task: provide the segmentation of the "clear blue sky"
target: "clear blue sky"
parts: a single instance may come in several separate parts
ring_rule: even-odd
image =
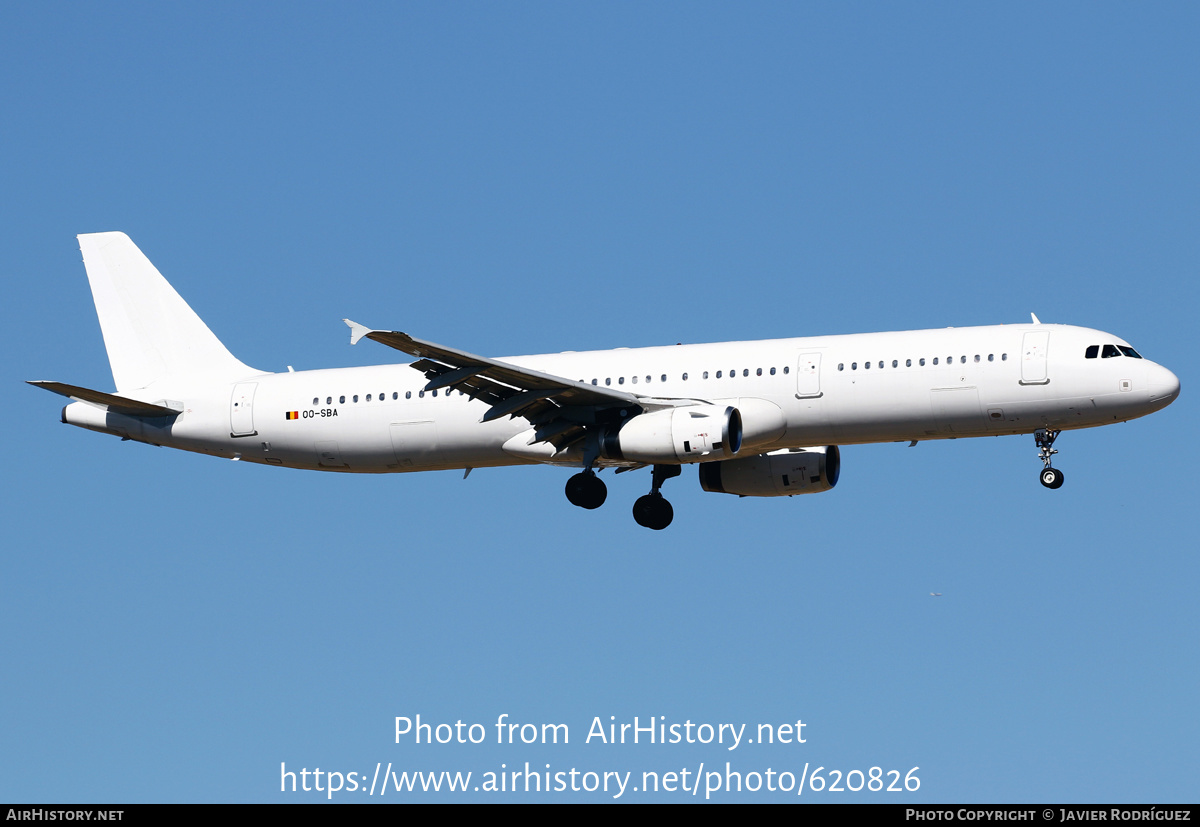
[[[1195,4],[392,4],[7,3],[0,6],[0,157],[6,465],[0,619],[0,801],[324,801],[279,793],[279,770],[458,769],[641,770],[733,765],[739,771],[920,767],[917,793],[812,795],[822,801],[1195,801],[1200,673],[1194,407],[1200,211],[1200,13]],[[638,529],[628,511],[650,483],[646,471],[611,478],[608,505],[587,513],[564,501],[564,469],[530,468],[362,477],[283,471],[161,450],[59,425],[60,400],[20,382],[49,378],[109,390],[112,384],[75,234],[125,230],[241,360],[269,371],[389,362],[397,355],[368,341],[350,349],[344,316],[488,355],[996,323],[1040,319],[1108,329],[1180,375],[1182,398],[1152,418],[1061,437],[1062,491],[1044,491],[1031,436],[847,448],[837,490],[817,496],[759,501],[703,493],[692,469],[666,485],[677,519],[664,533]],[[606,747],[582,743],[593,717],[719,723],[806,722],[804,745]],[[568,723],[567,747],[395,745],[395,715],[434,721]],[[606,796],[582,794],[530,797],[571,802]]]

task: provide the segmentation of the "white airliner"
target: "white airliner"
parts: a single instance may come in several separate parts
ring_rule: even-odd
[[[1050,463],[1059,432],[1126,421],[1160,410],[1179,396],[1180,382],[1171,371],[1140,356],[1126,341],[1102,331],[1064,325],[1024,324],[562,353],[492,359],[349,321],[352,345],[364,337],[418,358],[409,364],[277,373],[254,370],[232,355],[125,234],[113,232],[78,236],[113,374],[115,394],[45,380],[30,383],[75,400],[62,410],[62,422],[140,442],[281,467],[359,473],[385,473],[542,463],[583,469],[568,480],[565,495],[577,507],[599,508],[607,494],[596,470],[652,468],[652,488],[633,507],[635,521],[654,530],[667,527],[674,511],[658,490],[686,464],[697,464],[703,490],[746,496],[788,496],[830,490],[839,481],[839,445],[1033,433],[1043,465],[1040,482],[1049,489],[1061,487],[1064,474]]]

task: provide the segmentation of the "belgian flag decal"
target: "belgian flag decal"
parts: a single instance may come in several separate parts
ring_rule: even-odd
[[[292,411],[290,412],[285,412],[285,417],[287,421],[299,419],[299,411]]]

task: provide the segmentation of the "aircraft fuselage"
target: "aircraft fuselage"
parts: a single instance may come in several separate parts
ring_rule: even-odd
[[[769,401],[782,412],[786,430],[775,440],[744,446],[740,455],[800,446],[939,439],[1093,427],[1140,417],[1166,406],[1178,393],[1178,381],[1170,371],[1146,359],[1123,355],[1085,358],[1087,347],[1129,345],[1111,334],[1080,327],[1041,324],[991,326],[547,354],[504,358],[505,363],[642,395],[738,406],[748,399]],[[124,416],[78,402],[64,408],[63,421],[145,442],[241,460],[314,470],[378,473],[526,464],[535,461],[504,450],[504,444],[531,426],[520,417],[481,422],[489,406],[455,389],[425,391],[426,377],[404,364],[248,375],[239,381],[189,387],[165,382],[132,397],[149,402],[165,399],[181,404],[183,413],[171,420]],[[600,458],[596,465],[620,464]]]
[[[62,412],[63,422],[137,441],[256,463],[303,469],[358,473],[386,473],[540,463],[581,468],[565,485],[567,500],[587,510],[604,504],[608,491],[594,469],[651,467],[651,491],[634,502],[633,515],[638,524],[657,530],[670,525],[674,511],[659,489],[685,465],[698,463],[703,490],[740,496],[776,497],[828,491],[840,475],[839,445],[1032,433],[1044,466],[1039,480],[1049,490],[1062,486],[1064,473],[1052,464],[1054,441],[1062,430],[1094,427],[1144,416],[1170,404],[1179,393],[1179,381],[1169,370],[1145,359],[1120,338],[1097,330],[1061,325],[1028,324],[829,336],[520,356],[497,360],[388,330],[374,330],[347,319],[352,344],[366,338],[416,358],[413,363],[285,373],[258,372],[232,355],[125,233],[81,234],[79,240],[117,391],[110,393],[52,380],[30,383],[73,400]]]

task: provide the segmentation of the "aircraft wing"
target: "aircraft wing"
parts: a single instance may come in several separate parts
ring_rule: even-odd
[[[365,337],[419,358],[410,366],[424,373],[429,380],[424,389],[452,388],[492,405],[482,421],[490,421],[507,415],[525,417],[535,424],[545,426],[543,439],[561,448],[582,435],[587,417],[565,415],[564,409],[648,407],[633,394],[548,374],[414,338],[402,332],[373,330],[344,318],[352,332],[351,345]]]

